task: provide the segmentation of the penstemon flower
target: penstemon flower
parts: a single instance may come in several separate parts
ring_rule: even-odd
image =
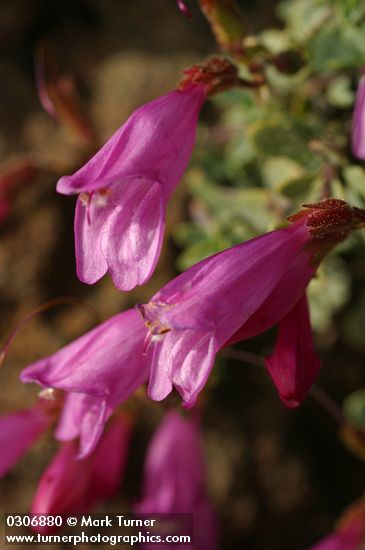
[[[129,445],[131,430],[131,423],[125,416],[117,415],[105,432],[94,451],[89,457],[83,460],[74,459],[78,448],[75,441],[62,444],[59,450],[43,474],[38,485],[31,507],[31,513],[53,515],[85,513],[97,504],[113,497],[119,490],[125,466]],[[36,532],[45,533],[54,531],[58,527],[52,526],[38,526],[32,527]]]
[[[77,272],[80,280],[92,285],[109,271],[116,286],[122,290],[129,290],[147,281],[153,272],[160,254],[164,232],[166,207],[169,198],[183,175],[191,156],[194,144],[199,113],[207,95],[240,83],[236,68],[224,59],[212,58],[202,66],[194,66],[187,70],[177,89],[137,109],[126,122],[90,160],[73,175],[61,177],[57,185],[57,191],[66,195],[78,194],[75,218],[75,239]]]
[[[147,281],[153,272],[160,253],[164,232],[166,207],[168,199],[181,178],[190,159],[195,139],[198,115],[206,97],[206,85],[196,84],[185,89],[173,91],[137,109],[127,121],[87,163],[73,175],[62,177],[57,184],[57,191],[64,194],[79,194],[75,216],[75,237],[77,273],[81,281],[93,284],[109,271],[116,286],[122,290],[129,290]]]
[[[194,549],[201,550],[217,548],[217,528],[212,507],[206,493],[205,482],[205,472],[198,423],[192,419],[184,418],[178,413],[170,410],[165,416],[150,443],[147,453],[144,470],[144,482],[142,499],[135,507],[136,513],[149,514],[183,514],[193,514],[194,525],[200,526],[194,530]]]
[[[56,430],[56,437],[61,441],[68,441],[80,436],[80,457],[84,457],[92,451],[101,435],[106,422],[116,407],[125,400],[140,386],[147,381],[149,370],[149,355],[143,353],[144,342],[147,332],[142,320],[135,310],[128,310],[106,321],[49,357],[43,358],[24,369],[21,374],[21,380],[26,383],[35,382],[46,388],[54,388],[68,392],[59,423]]]
[[[282,398],[290,406],[297,405],[305,396],[319,368],[318,359],[313,353],[308,316],[304,302],[304,293],[320,262],[328,251],[356,228],[365,226],[365,212],[356,208],[352,208],[342,201],[333,199],[307,206],[304,210],[290,218],[291,223],[288,227],[271,232],[243,243],[203,260],[170,282],[157,293],[148,304],[138,306],[154,341],[154,348],[149,385],[149,394],[152,399],[163,400],[171,391],[174,385],[179,392],[188,408],[194,404],[211,371],[217,351],[224,346],[256,335],[279,323],[281,327],[277,349],[268,361],[267,365]],[[277,362],[281,355],[287,356],[285,362]],[[290,333],[288,338],[285,333],[289,327]]]

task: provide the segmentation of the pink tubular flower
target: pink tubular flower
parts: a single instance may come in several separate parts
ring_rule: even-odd
[[[198,425],[191,419],[184,418],[175,411],[170,411],[165,416],[149,446],[145,463],[145,470],[143,494],[142,499],[135,507],[135,512],[143,514],[193,514],[194,525],[198,526],[194,531],[194,550],[214,550],[217,546],[217,530],[214,514],[205,489],[204,465]]]
[[[73,175],[62,177],[57,184],[57,191],[64,194],[80,194],[75,212],[75,241],[78,278],[85,283],[93,284],[109,271],[116,286],[122,290],[129,290],[149,279],[153,272],[159,256],[163,239],[167,201],[181,178],[190,159],[195,140],[198,115],[206,97],[206,85],[196,84],[181,90],[175,90],[137,109],[127,121],[91,159]]]
[[[41,404],[37,404],[32,408],[19,411],[0,417],[0,445],[2,450],[0,457],[0,477],[4,476],[16,462],[40,436],[44,433],[51,423],[51,418],[43,408]]]
[[[365,160],[365,69],[363,69],[358,88],[356,96],[355,107],[353,116],[352,139],[352,151],[354,156],[360,159]]]
[[[364,500],[360,500],[347,511],[341,518],[333,533],[327,536],[316,544],[309,550],[360,550],[365,540],[365,504]]]
[[[345,238],[352,229],[365,226],[365,212],[348,206],[344,201],[328,200],[308,207],[290,219],[292,223],[289,227],[271,232],[219,253],[200,262],[163,287],[147,305],[138,306],[155,341],[149,387],[149,394],[152,399],[162,400],[171,392],[173,385],[179,391],[187,407],[192,406],[208,377],[217,351],[224,346],[248,338],[264,331],[278,323],[283,323],[276,351],[268,362],[270,371],[284,401],[292,406],[303,399],[318,370],[318,359],[313,354],[308,317],[303,308],[296,305],[303,297],[306,287],[312,278],[321,259],[333,246]],[[288,384],[288,368],[306,373],[299,376],[292,375]],[[296,322],[290,328],[291,334],[289,339],[284,333],[290,324],[284,319],[289,314],[290,323]],[[280,353],[286,353],[286,361],[280,367],[276,363]],[[306,347],[305,356],[298,353]],[[299,330],[301,325],[306,326],[304,331]]]
[[[93,454],[84,460],[75,460],[75,453],[77,447],[75,442],[64,443],[42,476],[31,506],[31,513],[56,515],[65,514],[75,514],[87,512],[98,503],[112,498],[118,491],[120,487],[125,467],[131,432],[131,422],[125,417],[118,415],[114,419],[110,426],[103,435]],[[56,530],[54,526],[37,526],[32,528],[37,532],[46,533]]]
[[[21,374],[21,380],[26,383],[35,382],[46,388],[53,388],[71,392],[67,396],[56,434],[57,440],[68,441],[80,435],[80,457],[84,457],[90,453],[95,446],[103,430],[105,423],[115,408],[148,379],[149,356],[143,353],[143,346],[147,331],[140,317],[135,310],[128,310],[111,318],[52,355],[36,362],[24,369]]]

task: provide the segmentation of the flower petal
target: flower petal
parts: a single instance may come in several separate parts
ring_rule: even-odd
[[[84,460],[80,460],[75,457],[77,447],[75,442],[63,443],[41,478],[31,508],[31,513],[46,514],[72,514],[85,513],[98,503],[112,497],[119,489],[125,465],[129,444],[131,428],[129,420],[121,415],[117,415],[114,419],[91,456]],[[37,526],[32,527],[35,532],[48,533],[58,529],[54,526]]]
[[[310,548],[310,550],[358,550],[361,540],[357,537],[353,537],[351,533],[343,532],[336,532],[326,537]]]
[[[145,316],[151,315],[150,322],[157,318],[163,326],[179,330],[192,329],[208,331],[215,330],[217,340],[221,346],[247,321],[271,293],[309,238],[307,229],[302,225],[298,224],[257,237],[212,256],[198,263],[171,281],[160,290],[144,308]],[[159,303],[161,307],[154,305]]]
[[[91,479],[89,491],[92,499],[95,503],[111,499],[119,489],[125,468],[127,459],[132,429],[132,423],[126,416],[119,414],[113,417],[113,420],[100,441],[92,457]]]
[[[121,127],[90,160],[73,175],[62,177],[57,184],[57,192],[65,194],[70,194],[95,191],[119,181],[142,175],[147,178],[160,181],[164,186],[166,195],[170,194],[180,179],[189,161],[195,140],[198,115],[206,97],[204,85],[196,85],[183,91],[174,90],[138,108]]]
[[[107,271],[108,265],[101,249],[101,241],[102,229],[111,211],[111,206],[108,202],[103,206],[95,205],[91,197],[90,204],[84,204],[79,197],[76,205],[74,231],[75,229],[75,246],[77,273],[79,279],[83,282],[89,284],[93,284],[101,278]]]
[[[226,342],[226,346],[231,345],[236,342],[242,341],[255,336],[267,330],[278,323],[284,317],[288,314],[301,297],[306,287],[315,274],[316,267],[311,260],[311,251],[304,247],[294,259],[281,279],[273,290],[262,304],[234,335]]]
[[[149,445],[144,468],[143,498],[133,507],[136,513],[146,514],[151,513],[168,514],[173,526],[177,518],[175,514],[194,514],[194,525],[199,525],[199,529],[194,534],[194,549],[199,550],[205,549],[213,550],[218,547],[218,541],[216,521],[214,511],[206,493],[205,467],[198,423],[191,417],[183,417],[175,411],[169,411],[164,417]],[[190,526],[186,526],[187,532]]]
[[[39,360],[22,371],[20,378],[24,383],[35,382],[44,387],[50,387],[72,392],[66,399],[60,422],[56,431],[56,436],[59,440],[67,441],[80,436],[80,456],[86,456],[92,451],[103,430],[105,423],[117,406],[126,399],[139,387],[147,381],[149,372],[150,354],[143,354],[144,341],[147,332],[142,320],[136,311],[132,309],[115,316],[95,328],[49,357]]]
[[[363,71],[359,84],[356,96],[355,107],[353,117],[352,140],[352,150],[354,155],[359,159],[365,159],[365,75]]]
[[[77,437],[80,437],[80,444],[77,458],[80,459],[87,457],[95,448],[103,432],[104,427],[107,420],[107,403],[106,399],[96,398],[86,394],[72,392],[67,394],[64,406],[55,433],[55,438],[60,441],[70,441]]]
[[[121,290],[127,291],[139,284],[143,284],[152,274],[157,263],[161,248],[165,223],[165,203],[162,188],[160,184],[144,178],[134,178],[118,186],[113,196],[114,207],[104,227],[101,244],[102,250],[108,265],[114,284]]]
[[[265,360],[265,364],[274,382],[280,397],[287,407],[296,407],[304,400],[319,371],[321,364],[319,359],[314,352],[307,300],[304,294],[293,308],[280,322],[278,338],[274,352]]]
[[[68,391],[86,393],[96,397],[103,397],[110,396],[118,384],[120,392],[124,387],[127,394],[146,372],[145,366],[146,358],[143,354],[143,344],[147,331],[141,318],[135,310],[131,309],[116,315],[96,327],[50,356],[39,360],[22,370],[20,377],[21,381],[26,383],[35,382],[44,387],[50,387]]]
[[[81,513],[87,510],[89,504],[88,493],[88,489],[90,473],[90,462],[81,461],[75,460],[75,453],[77,448],[75,442],[70,442],[63,444],[43,474],[38,485],[31,507],[31,513],[44,514],[52,514]],[[36,532],[52,532],[55,528],[37,526],[33,528]]]
[[[163,344],[157,343],[155,347],[151,369],[148,393],[152,399],[159,401],[165,398],[171,391],[173,384],[184,400],[184,406],[188,408],[194,405],[198,394],[206,382],[214,363],[216,344],[213,333],[208,333],[191,330],[184,331],[171,331],[165,336]]]
[[[2,450],[0,456],[0,477],[2,477],[39,437],[48,427],[50,423],[50,417],[38,406],[31,409],[23,410],[0,417],[0,445]]]

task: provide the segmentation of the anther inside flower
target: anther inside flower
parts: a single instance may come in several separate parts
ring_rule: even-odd
[[[96,207],[102,207],[107,204],[108,198],[111,194],[110,190],[106,188],[103,188],[96,191],[90,192],[81,193],[79,198],[82,204],[88,206],[92,203]]]
[[[82,193],[79,195],[80,203],[86,208],[86,219],[89,226],[92,222],[91,207],[98,209],[107,206],[109,197],[111,196],[111,191],[106,188],[95,191]]]
[[[169,304],[152,302],[146,305],[139,304],[135,307],[141,315],[147,328],[148,328],[150,335],[157,336],[165,334],[171,330],[171,328],[162,324],[158,316],[158,310],[161,309],[168,308]]]

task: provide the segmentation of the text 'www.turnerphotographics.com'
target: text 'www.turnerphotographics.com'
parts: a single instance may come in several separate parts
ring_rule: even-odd
[[[41,514],[5,514],[5,545],[23,545],[62,544],[74,546],[86,544],[100,544],[113,546],[126,545],[132,546],[142,544],[191,545],[193,541],[193,514],[140,514],[136,515],[120,514],[51,515]],[[52,529],[58,533],[53,535]]]

